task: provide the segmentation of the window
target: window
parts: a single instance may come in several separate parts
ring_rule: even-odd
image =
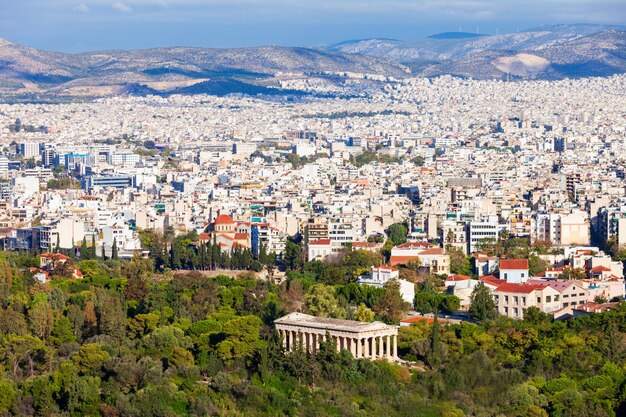
[[[504,313],[507,314],[508,314],[508,307],[504,307]]]
[[[522,297],[522,301],[523,305],[526,305],[526,297]]]
[[[508,274],[506,273],[504,273],[504,279],[507,280],[508,276]]]
[[[571,303],[572,307],[573,306],[577,304],[577,303],[578,302],[574,301],[572,302]]]
[[[569,306],[569,302],[564,302],[563,305],[565,307]]]
[[[496,303],[499,302],[499,297],[498,295],[494,295],[494,299]]]
[[[508,303],[509,301],[509,296],[507,295],[505,295],[504,300],[505,298],[505,303]]]
[[[579,293],[580,298],[581,297],[584,297],[585,294],[583,293]]]
[[[525,276],[525,274],[523,273],[521,273],[521,277],[524,278]]]
[[[541,303],[541,297],[537,297],[537,303]]]
[[[552,297],[550,296],[546,296],[546,303],[550,303],[552,301]]]
[[[564,294],[563,296],[564,300],[565,298],[569,298],[569,294]]]
[[[559,301],[559,295],[555,295],[554,297],[554,301]]]
[[[513,312],[515,316],[519,316],[519,312],[517,307],[515,307],[514,309],[513,307]]]
[[[513,303],[515,304],[519,304],[519,298],[518,296],[514,296],[513,299]]]

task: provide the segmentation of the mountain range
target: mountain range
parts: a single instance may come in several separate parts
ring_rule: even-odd
[[[414,75],[433,76],[446,74],[484,79],[510,77],[556,79],[572,77],[605,76],[626,72],[626,27],[599,25],[553,25],[535,28],[516,33],[489,35],[449,32],[414,41],[402,41],[386,39],[369,39],[344,42],[326,47],[330,51],[353,53],[389,59],[410,67]]]
[[[122,51],[105,51],[71,54],[39,50],[0,39],[0,91],[20,94],[83,95],[92,96],[127,93],[140,94],[205,93],[221,95],[231,93],[268,94],[285,93],[278,88],[280,78],[290,74],[328,78],[337,83],[337,73],[375,74],[396,78],[411,76],[436,76],[445,74],[482,79],[518,78],[560,79],[570,77],[607,76],[626,72],[626,28],[602,25],[554,25],[535,28],[515,33],[492,35],[452,32],[440,33],[421,40],[369,39],[348,41],[328,46],[313,48],[271,46],[246,48],[216,49],[177,47]]]

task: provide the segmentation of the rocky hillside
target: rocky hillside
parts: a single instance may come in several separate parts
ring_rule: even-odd
[[[330,50],[362,54],[395,60],[410,67],[414,74],[429,76],[447,74],[480,78],[498,78],[509,76],[528,78],[559,78],[570,77],[603,76],[626,72],[626,31],[622,28],[597,25],[557,25],[536,28],[517,33],[488,36],[450,36],[449,34],[435,35],[425,39],[414,41],[380,40],[372,39],[339,44],[329,47]]]
[[[28,88],[41,91],[83,88],[90,86],[106,86],[130,84],[180,82],[198,80],[244,80],[248,84],[254,84],[261,80],[279,73],[332,73],[343,72],[373,74],[397,77],[405,76],[409,70],[403,65],[383,58],[333,51],[325,51],[305,48],[267,47],[228,49],[180,48],[162,48],[145,50],[92,52],[79,54],[70,54],[47,52],[15,44],[0,39],[0,88]]]

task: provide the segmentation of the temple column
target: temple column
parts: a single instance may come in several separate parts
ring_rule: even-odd
[[[382,338],[379,336],[377,336],[376,338],[377,344],[376,358],[380,358],[382,354]]]
[[[361,348],[361,340],[360,338],[356,338],[355,341],[355,351],[356,353],[355,358],[359,359],[362,351]]]
[[[290,330],[287,331],[288,346],[288,350],[289,352],[293,351],[293,332]]]
[[[393,338],[393,345],[392,356],[394,360],[397,359],[397,341],[398,335],[394,335]]]
[[[283,349],[286,351],[287,347],[287,335],[285,330],[279,330],[279,335],[281,336]]]
[[[372,359],[376,359],[377,355],[377,341],[375,336],[374,335],[371,339],[372,347],[372,353],[371,357]]]
[[[350,351],[352,355],[352,356],[356,358],[356,347],[357,339],[351,338],[350,341]]]
[[[377,358],[380,354],[380,337],[378,336],[374,336],[374,358]]]
[[[340,337],[338,336],[335,337],[336,344],[336,348],[337,352],[340,352],[341,348]]]
[[[388,334],[387,337],[387,358],[391,358],[391,338]]]

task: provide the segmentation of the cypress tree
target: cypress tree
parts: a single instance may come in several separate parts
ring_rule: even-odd
[[[112,251],[111,258],[114,260],[118,260],[118,250],[117,245],[116,238],[114,238],[112,246]]]

